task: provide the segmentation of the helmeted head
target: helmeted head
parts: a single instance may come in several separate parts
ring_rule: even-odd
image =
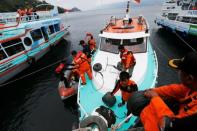
[[[80,40],[79,45],[83,45],[81,46],[85,45],[85,41],[84,40]]]
[[[123,45],[119,45],[118,48],[120,52],[124,51],[125,49],[125,47]]]
[[[77,54],[77,51],[73,50],[72,52],[71,50],[71,54],[74,58]]]
[[[128,72],[124,71],[122,71],[119,76],[121,84],[123,85],[121,86],[125,86],[123,87],[127,86],[128,81],[130,77]]]
[[[180,59],[173,59],[169,61],[169,66],[175,69],[178,69],[179,70],[179,74],[181,82],[188,87],[193,87],[193,85],[197,85],[197,52],[191,52],[187,54],[182,58]]]

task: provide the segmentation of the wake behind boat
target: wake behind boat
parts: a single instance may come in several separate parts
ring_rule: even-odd
[[[23,13],[23,16],[16,13],[1,13],[0,16],[0,84],[10,79],[34,63],[49,51],[51,47],[57,44],[63,37],[67,32],[67,30],[58,16],[58,11],[56,6],[52,11],[41,11],[31,12],[31,14],[25,15]]]
[[[132,119],[127,119],[126,113],[127,113],[126,105],[119,107],[118,105],[121,101],[121,93],[119,90],[115,95],[116,99],[116,103],[112,107],[108,107],[102,100],[103,96],[108,92],[111,92],[114,88],[119,78],[120,70],[118,63],[121,61],[120,57],[120,53],[118,49],[119,45],[124,45],[128,51],[132,51],[136,60],[136,64],[133,71],[131,79],[137,83],[139,90],[144,90],[150,88],[155,87],[156,81],[157,76],[158,66],[156,55],[152,47],[149,39],[149,35],[150,37],[148,24],[145,18],[141,16],[131,18],[129,14],[129,3],[128,1],[126,17],[118,19],[114,17],[111,18],[109,22],[99,35],[100,39],[99,46],[95,54],[92,59],[93,78],[92,80],[86,79],[86,86],[79,83],[78,94],[78,102],[80,114],[80,128],[86,128],[87,127],[93,130],[99,130],[104,131],[109,130],[113,127],[116,127],[117,130],[126,130],[135,124],[136,117],[129,115]],[[124,122],[127,120],[129,122]]]

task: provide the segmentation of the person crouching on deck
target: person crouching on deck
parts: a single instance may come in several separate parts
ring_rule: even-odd
[[[74,69],[75,68],[77,68],[73,70],[73,71],[78,73],[82,81],[82,85],[85,85],[86,83],[85,74],[86,72],[90,80],[92,80],[92,75],[91,66],[88,61],[87,56],[81,51],[78,52],[78,54],[75,50],[71,52],[71,54],[73,58]]]
[[[120,88],[122,97],[122,102],[118,104],[118,107],[120,107],[124,105],[128,100],[132,94],[132,92],[137,91],[138,89],[137,84],[133,81],[128,78],[130,78],[129,73],[128,73],[124,71],[122,72],[121,72],[119,76],[120,80],[118,80],[115,86],[115,87],[111,93],[111,95],[114,95]]]
[[[121,61],[122,71],[127,71],[128,70],[130,78],[132,76],[133,70],[136,63],[136,61],[134,57],[132,52],[127,50],[123,45],[119,45],[118,50],[119,48]]]

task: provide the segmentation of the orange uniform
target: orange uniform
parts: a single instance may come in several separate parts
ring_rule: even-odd
[[[86,72],[90,80],[91,78],[92,80],[92,73],[90,63],[89,65],[87,57],[81,50],[80,53],[79,51],[75,57],[74,56],[73,62],[75,65],[75,67],[73,67],[78,69],[74,70],[75,71],[80,75],[83,85],[84,84],[86,83],[85,74]]]
[[[180,104],[179,108],[179,112],[176,116],[163,101],[160,97],[153,97],[151,100],[149,105],[144,108],[140,115],[140,117],[145,129],[145,131],[159,131],[159,127],[161,124],[161,123],[163,116],[167,116],[173,118],[181,118],[189,116],[194,114],[197,113],[197,92],[195,92],[191,93],[189,88],[186,87],[182,84],[170,84],[172,85],[163,86],[159,88],[155,88],[154,91],[155,91],[162,97],[171,98],[177,100]]]
[[[120,53],[121,62],[126,69],[128,69],[135,65],[135,59],[132,53],[130,52],[126,49],[124,49],[124,51]]]
[[[113,91],[112,92],[113,96],[120,88],[121,92],[122,98],[124,101],[128,101],[129,97],[131,96],[133,91],[137,91],[137,86],[135,82],[131,80],[129,80],[127,84],[128,86],[127,87],[123,87],[121,82],[119,80],[117,83]]]
[[[91,50],[92,51],[96,49],[96,43],[94,39],[90,39],[88,42],[89,46]]]

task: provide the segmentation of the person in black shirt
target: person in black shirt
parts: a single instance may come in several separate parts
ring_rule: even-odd
[[[91,63],[91,59],[92,55],[91,50],[89,46],[89,45],[86,44],[84,40],[80,40],[79,46],[80,45],[81,45],[83,49],[83,51],[82,49],[83,53],[87,56],[89,62]]]

